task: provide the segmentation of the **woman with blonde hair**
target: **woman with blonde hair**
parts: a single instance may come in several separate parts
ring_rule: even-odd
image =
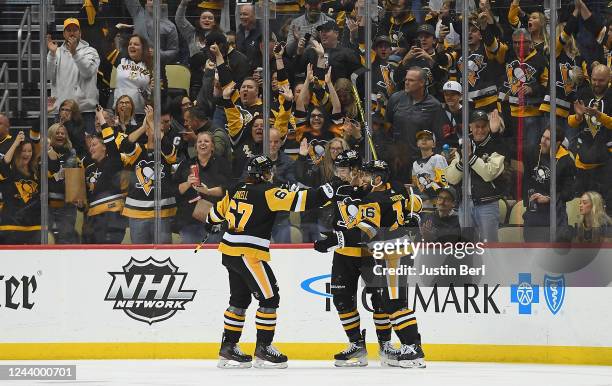
[[[68,137],[73,147],[79,156],[82,157],[86,155],[86,147],[85,142],[86,134],[82,117],[78,103],[72,99],[67,99],[62,102],[59,108],[58,123],[62,125],[66,129]]]
[[[513,0],[508,12],[508,20],[510,24],[514,29],[525,28],[530,32],[532,39],[534,49],[547,57],[549,54],[549,37],[546,29],[547,23],[546,16],[541,12],[532,12],[528,15],[519,7],[519,0]]]
[[[73,147],[69,137],[67,128],[60,123],[57,123],[48,128],[48,138],[49,142],[48,155],[49,214],[49,227],[54,237],[56,244],[73,244],[79,242],[75,228],[77,209],[76,204],[83,204],[81,203],[65,203],[65,191],[64,168],[68,159],[73,154]]]
[[[604,206],[604,201],[601,195],[597,192],[591,191],[586,191],[580,198],[579,205],[580,219],[580,223],[576,224],[576,234],[574,240],[578,242],[603,242],[611,240],[612,220],[606,213]]]
[[[359,118],[359,111],[356,103],[355,96],[353,89],[353,83],[349,79],[345,78],[338,78],[335,83],[335,88],[341,107],[341,112],[344,117],[347,117],[355,120]]]

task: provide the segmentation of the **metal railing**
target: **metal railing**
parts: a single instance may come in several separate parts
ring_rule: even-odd
[[[23,106],[22,98],[23,88],[23,58],[26,53],[27,55],[27,79],[30,84],[32,81],[32,50],[31,46],[32,38],[32,30],[31,7],[27,7],[20,23],[17,33],[18,56],[17,81],[17,109],[18,113],[21,113]],[[23,33],[25,28],[27,28],[27,34],[24,42]],[[41,41],[44,37],[40,37]]]
[[[0,69],[0,79],[4,78],[4,90],[0,99],[0,112],[4,111],[7,117],[9,113],[9,92],[8,83],[9,79],[8,72],[8,65],[5,61]]]

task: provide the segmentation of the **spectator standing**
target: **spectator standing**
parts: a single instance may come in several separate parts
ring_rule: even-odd
[[[65,192],[64,165],[70,156],[73,149],[68,130],[60,123],[57,123],[48,128],[49,149],[48,150],[48,159],[49,213],[49,227],[54,237],[55,244],[74,244],[79,242],[79,237],[75,230],[76,217],[77,213],[77,205],[82,205],[82,203],[65,203]]]
[[[209,57],[206,51],[207,42],[205,37],[213,30],[218,30],[214,14],[209,10],[203,9],[194,27],[186,18],[187,6],[191,0],[181,0],[177,10],[175,19],[178,30],[181,36],[187,45],[189,50],[189,67],[191,74],[190,81],[189,94],[192,99],[196,98],[202,85],[202,80],[204,73],[203,69],[205,65],[206,61]]]
[[[578,135],[570,144],[570,148],[575,155],[577,191],[596,191],[601,193],[608,207],[612,206],[612,195],[610,188],[612,181],[611,171],[612,165],[610,154],[612,150],[612,105],[612,91],[609,86],[611,75],[610,68],[604,65],[596,65],[592,71],[591,80],[591,87],[584,90],[578,96],[577,100],[574,104],[574,113],[568,117],[569,126],[578,130]]]
[[[392,165],[392,171],[395,179],[405,183],[409,182],[411,174],[410,170],[412,163],[419,153],[416,143],[416,133],[422,130],[430,130],[436,137],[441,138],[440,133],[445,115],[440,102],[426,92],[426,73],[419,67],[412,67],[406,73],[404,89],[393,94],[389,100],[385,114],[385,119],[391,126],[394,140],[393,151],[395,161]]]
[[[499,213],[498,201],[502,196],[498,180],[504,169],[505,153],[497,135],[492,134],[487,113],[482,110],[473,110],[470,121],[471,139],[469,146],[469,158],[466,162],[461,159],[461,150],[454,152],[454,158],[445,172],[446,178],[450,184],[457,185],[463,180],[463,167],[469,167],[471,196],[468,202],[468,208],[459,207],[460,222],[463,211],[467,210],[480,236],[480,240],[486,242],[494,242],[498,241]],[[462,222],[462,228],[467,227]],[[470,192],[463,192],[464,195]]]
[[[291,57],[297,53],[298,43],[307,33],[314,37],[316,33],[316,27],[329,21],[333,21],[333,19],[321,12],[321,0],[305,0],[305,11],[304,15],[299,16],[292,21],[289,27],[289,33],[287,37],[286,53]],[[315,39],[310,39],[306,44],[306,48]]]
[[[260,22],[256,19],[255,10],[255,6],[252,4],[243,4],[239,6],[239,19],[240,23],[236,33],[236,49],[245,55],[248,59],[252,71],[257,67],[255,63],[261,63],[261,53],[259,47],[262,40],[262,30]]]
[[[81,39],[80,25],[78,20],[74,18],[69,18],[64,21],[64,29],[63,33],[64,43],[60,46],[52,40],[50,35],[47,36],[47,46],[48,50],[47,61],[47,70],[51,84],[51,97],[55,102],[51,113],[58,114],[59,104],[67,99],[76,99],[83,118],[85,131],[90,134],[95,133],[95,108],[98,103],[97,73],[100,62],[98,52],[85,41]]]
[[[85,139],[86,133],[83,124],[83,120],[77,103],[74,99],[69,99],[64,101],[60,104],[58,120],[60,124],[64,127],[67,132],[71,146],[71,147],[75,149],[77,155],[82,158],[86,155],[86,150]]]
[[[416,134],[417,145],[420,151],[420,158],[414,161],[412,168],[412,179],[413,185],[417,187],[420,195],[423,201],[423,208],[431,210],[433,208],[432,201],[437,195],[436,191],[446,185],[446,181],[444,175],[444,171],[448,165],[446,160],[442,155],[434,153],[434,149],[436,140],[432,132],[428,130],[423,130]]]
[[[227,160],[216,158],[214,141],[210,132],[202,131],[197,135],[196,152],[197,156],[181,163],[174,176],[174,180],[178,187],[178,208],[176,219],[175,230],[181,235],[181,244],[194,244],[201,242],[204,232],[204,224],[192,216],[198,200],[204,199],[214,204],[224,196],[226,188],[229,182],[226,169]],[[214,243],[220,241],[220,234],[209,236],[208,243]],[[196,164],[198,168],[198,177],[193,173],[192,168]]]
[[[130,97],[134,105],[133,112],[137,117],[137,121],[143,121],[145,110],[145,105],[152,95],[153,83],[152,58],[149,44],[141,35],[134,35],[129,38],[127,55],[125,57],[117,58],[113,63],[117,70],[116,77],[116,87],[114,93],[114,100],[118,101],[121,97],[125,95]]]

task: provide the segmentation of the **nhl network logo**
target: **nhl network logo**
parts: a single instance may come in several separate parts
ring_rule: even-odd
[[[178,267],[173,264],[170,258],[160,262],[150,257],[144,261],[139,261],[132,258],[123,268],[123,272],[109,272],[113,279],[104,300],[114,302],[113,309],[122,309],[131,318],[151,324],[165,320],[171,317],[179,310],[184,310],[185,303],[193,300],[196,292],[195,290],[183,290],[183,284],[187,276],[187,272],[179,272]]]

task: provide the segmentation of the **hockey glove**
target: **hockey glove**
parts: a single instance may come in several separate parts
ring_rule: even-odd
[[[404,227],[413,228],[418,228],[421,220],[419,215],[415,213],[408,213],[405,215],[404,222]]]
[[[221,224],[212,224],[207,221],[204,224],[205,231],[209,234],[215,234],[220,232],[221,228]]]
[[[322,239],[314,242],[314,247],[316,251],[323,253],[330,251],[330,249],[334,248],[340,248],[344,247],[345,243],[345,239],[344,234],[340,231],[330,231],[321,233]]]

